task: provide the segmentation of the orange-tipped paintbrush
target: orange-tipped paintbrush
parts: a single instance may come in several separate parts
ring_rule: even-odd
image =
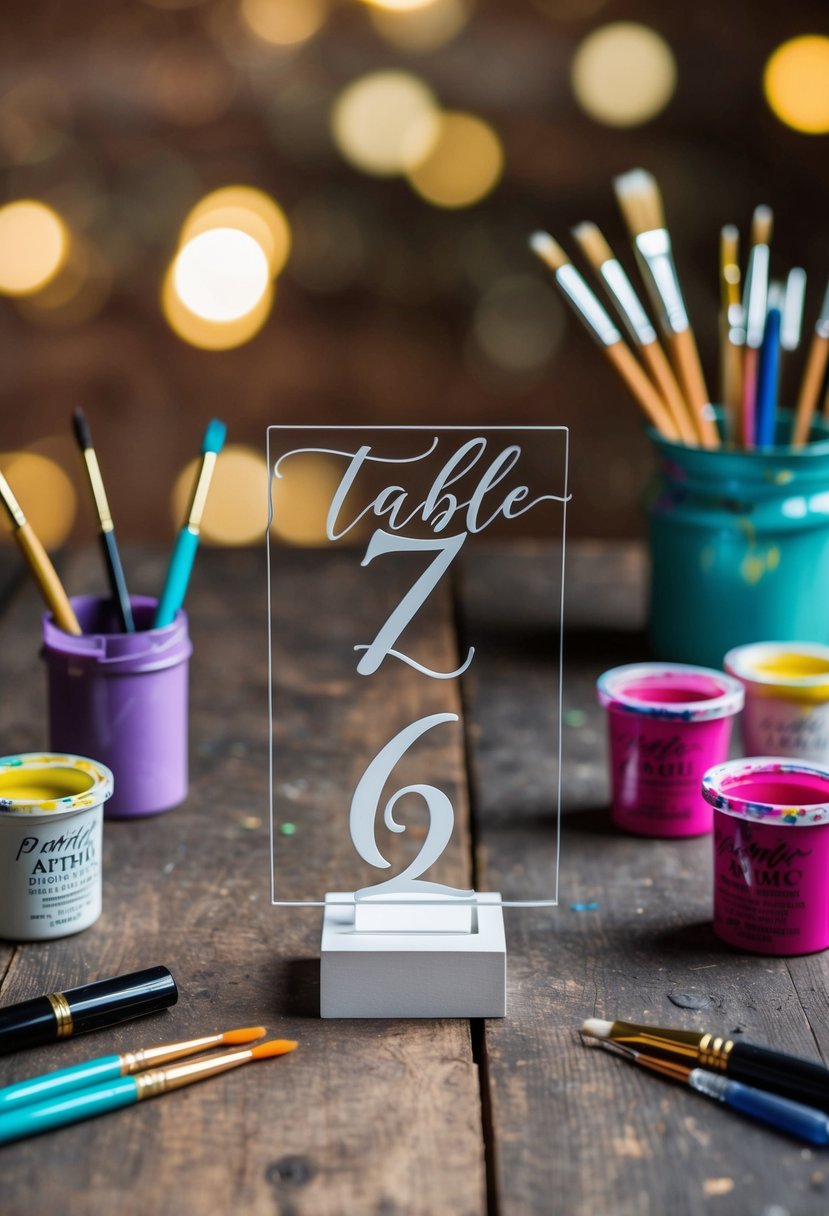
[[[61,1097],[65,1094],[132,1074],[216,1047],[247,1044],[267,1034],[265,1027],[258,1026],[223,1032],[188,1040],[97,1058],[81,1064],[58,1070],[10,1085],[0,1090],[0,1115],[28,1104]]]
[[[294,1050],[299,1044],[290,1040],[271,1040],[256,1046],[172,1065],[166,1068],[153,1068],[133,1076],[125,1076],[73,1092],[65,1096],[28,1104],[0,1115],[0,1143],[21,1139],[62,1126],[97,1116],[208,1078],[250,1062],[285,1054]]]

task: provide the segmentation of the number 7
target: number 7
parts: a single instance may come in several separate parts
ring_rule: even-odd
[[[467,669],[475,653],[474,647],[470,647],[465,662],[453,672],[437,672],[422,665],[393,647],[399,636],[414,617],[446,571],[464,543],[467,533],[431,539],[414,539],[396,535],[377,528],[372,536],[361,564],[364,568],[376,557],[386,554],[404,552],[439,551],[386,620],[370,645],[361,644],[354,647],[355,651],[365,651],[357,667],[358,674],[370,675],[376,672],[385,657],[390,656],[397,658],[424,674],[437,679],[449,679],[457,677]]]

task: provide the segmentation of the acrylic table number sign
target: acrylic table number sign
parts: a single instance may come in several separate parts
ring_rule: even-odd
[[[500,1016],[506,1009],[505,907],[550,908],[557,904],[561,751],[561,654],[568,436],[564,427],[335,427],[273,426],[268,428],[270,526],[268,532],[272,904],[322,907],[321,1010],[322,1017]],[[531,842],[532,864],[510,864],[509,856],[475,847],[485,834],[503,829]],[[514,667],[517,653],[526,671],[520,688],[502,679],[506,654]],[[476,890],[478,873],[494,877],[498,890]]]

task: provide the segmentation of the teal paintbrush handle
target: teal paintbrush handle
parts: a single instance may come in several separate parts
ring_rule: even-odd
[[[112,1055],[59,1070],[10,1085],[0,1090],[0,1116],[28,1104],[53,1099],[75,1090],[82,1089],[118,1078],[121,1074],[121,1059],[119,1055]]]
[[[22,1106],[17,1110],[13,1110],[0,1114],[0,1144],[36,1135],[49,1130],[107,1113],[137,1102],[137,1085],[134,1077],[125,1077],[111,1082],[67,1094],[63,1097]]]
[[[188,528],[183,528],[178,535],[169,566],[165,583],[156,613],[153,627],[158,628],[166,626],[172,623],[178,610],[182,607],[185,597],[200,536]]]

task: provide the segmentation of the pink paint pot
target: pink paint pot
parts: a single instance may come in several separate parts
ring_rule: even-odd
[[[827,949],[829,940],[829,770],[778,757],[760,757],[720,764],[704,775],[702,789],[714,812],[714,930],[723,941],[744,951],[781,956],[806,954]]]
[[[742,708],[745,693],[739,681],[713,669],[689,665],[648,663],[621,666],[605,672],[597,682],[598,700],[608,711],[612,792],[611,818],[618,827],[635,834],[657,837],[699,836],[712,830],[713,812],[699,792],[703,774],[727,758],[733,718]]]

